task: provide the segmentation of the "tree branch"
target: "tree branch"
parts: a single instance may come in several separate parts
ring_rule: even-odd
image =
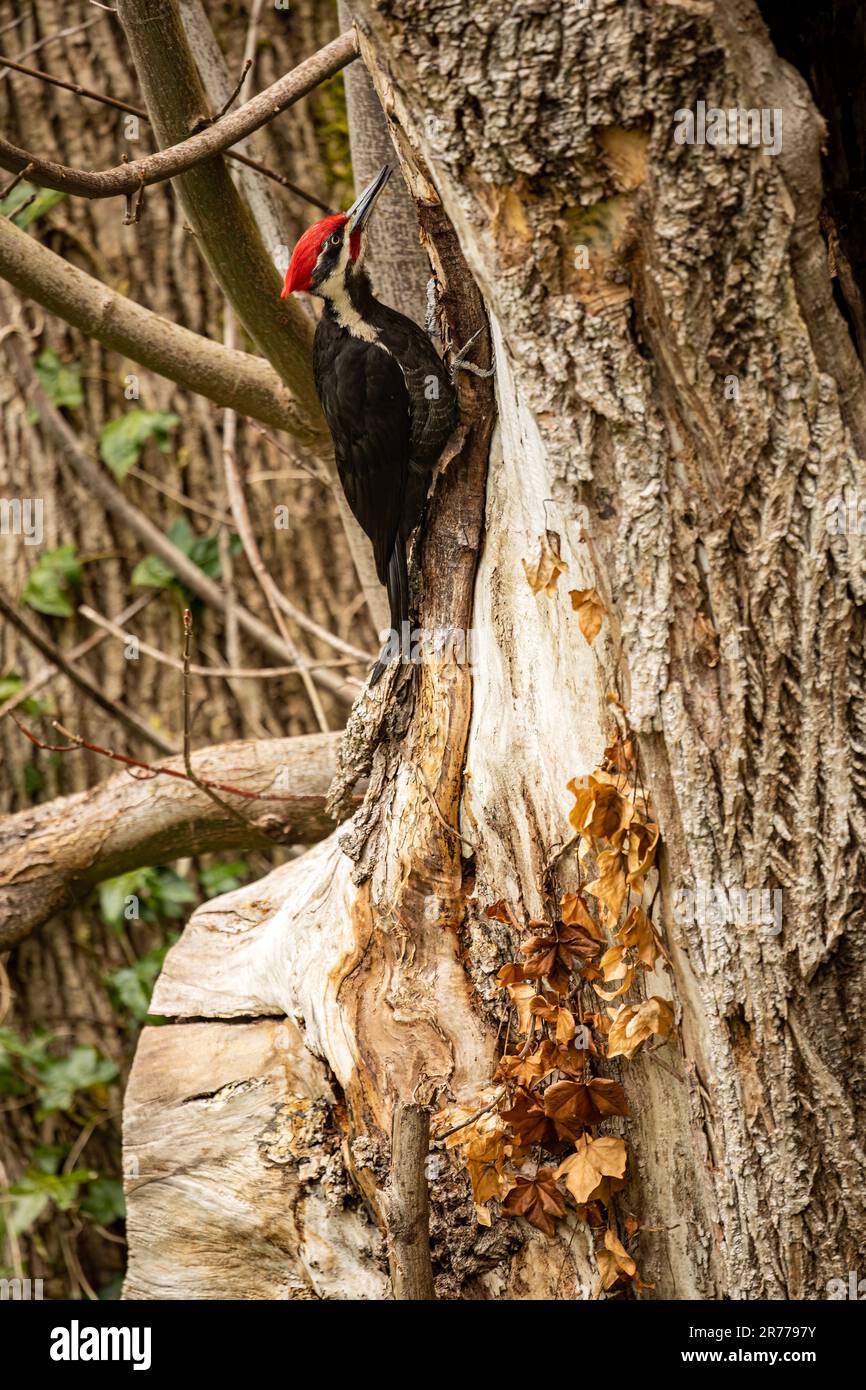
[[[164,533],[129,501],[103,468],[94,462],[79,442],[72,428],[43,392],[27,355],[12,336],[5,340],[4,347],[14,355],[22,379],[26,382],[28,395],[39,402],[40,424],[48,428],[78,476],[105,507],[130,528],[149,550],[163,559],[180,581],[207,604],[221,612],[225,610],[225,597],[219,585],[211,579],[166,537]],[[294,663],[295,655],[277,634],[242,606],[236,605],[237,622],[263,649],[282,662]],[[351,705],[357,694],[357,685],[348,683],[325,668],[315,671],[315,680]]]
[[[26,66],[0,54],[0,66],[68,91],[84,99],[93,101],[122,112],[134,115],[150,125],[149,114],[141,108],[38,69]],[[234,149],[224,151],[228,157],[249,167],[325,213],[332,211],[325,203],[265,165]],[[29,171],[29,165],[17,177],[24,178]]]
[[[0,589],[0,611],[14,628],[77,687],[83,694],[135,737],[144,740],[163,753],[173,753],[175,748],[134,713],[118,702],[106,697],[97,683],[69,662],[61,650],[47,637],[28,621]]]
[[[430,1112],[421,1105],[397,1103],[393,1113],[391,1147],[391,1164],[389,1180],[382,1197],[394,1299],[410,1301],[431,1300],[435,1298],[429,1244],[429,1202],[426,1166],[429,1150]]]
[[[97,787],[23,811],[0,821],[0,951],[8,948],[103,879],[137,868],[169,862],[191,854],[272,846],[275,833],[286,843],[312,844],[329,835],[334,825],[324,811],[324,799],[334,770],[339,733],[279,740],[237,741],[192,754],[192,768],[199,779],[265,793],[278,777],[292,795],[274,801],[244,800],[244,826],[223,811],[197,785],[184,779],[182,756],[165,764],[180,776],[139,779],[123,772]]]
[[[265,359],[220,345],[158,315],[113,290],[49,250],[8,220],[0,217],[0,275],[17,290],[105,346],[207,398],[290,434],[304,444],[323,449],[327,439],[324,423],[318,416],[308,419],[278,375]]]
[[[224,116],[197,133],[149,156],[103,171],[84,171],[38,158],[0,137],[0,166],[16,174],[30,164],[29,178],[38,185],[74,195],[95,199],[135,193],[140,188],[178,176],[243,140],[358,57],[354,31],[347,31],[233,113]],[[118,7],[125,26],[136,21],[128,7]],[[203,111],[201,119],[210,119]]]

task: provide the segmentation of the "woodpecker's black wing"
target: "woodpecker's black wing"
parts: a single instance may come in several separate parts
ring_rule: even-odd
[[[351,510],[373,545],[377,574],[383,584],[387,582],[389,564],[401,526],[410,454],[410,401],[402,371],[390,353],[376,343],[353,336],[323,314],[317,327],[314,346],[314,374],[317,391],[333,438],[339,476]]]

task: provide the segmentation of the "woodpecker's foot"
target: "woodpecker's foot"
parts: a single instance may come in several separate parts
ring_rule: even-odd
[[[480,335],[483,330],[479,329],[467,342],[460,351],[454,355],[450,370],[451,379],[453,383],[459,371],[463,370],[481,378],[490,378],[494,373],[495,369],[494,365],[486,369],[466,360],[467,354],[472,345]]]

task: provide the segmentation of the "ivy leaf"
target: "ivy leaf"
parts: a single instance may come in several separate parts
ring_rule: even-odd
[[[8,1227],[14,1234],[21,1234],[32,1227],[53,1200],[59,1210],[66,1211],[75,1203],[81,1184],[93,1176],[88,1169],[78,1169],[67,1174],[55,1175],[31,1166],[20,1181],[7,1188],[8,1194],[18,1199],[13,1203]]]
[[[548,597],[554,597],[560,575],[569,567],[561,558],[560,549],[561,542],[559,534],[548,529],[540,539],[540,549],[538,558],[532,562],[522,561],[526,577],[535,595],[543,590]]]
[[[249,867],[244,859],[215,865],[200,872],[199,877],[202,889],[206,900],[232,891],[243,884],[249,872]]]
[[[153,440],[164,453],[170,448],[170,432],[180,424],[180,417],[175,414],[168,412],[133,409],[121,417],[106,424],[100,433],[100,456],[121,483],[131,468],[137,463],[144,447],[148,441]]]
[[[60,407],[76,408],[83,404],[84,398],[81,382],[81,369],[77,363],[64,364],[56,352],[51,349],[45,349],[36,361],[36,370],[44,390],[54,405]]]
[[[23,181],[0,203],[0,215],[15,220],[17,226],[26,230],[59,203],[64,200],[66,195],[62,192],[48,189],[39,189],[29,182]],[[33,202],[24,209],[23,205],[35,194]],[[18,209],[22,209],[19,215]]]
[[[16,672],[9,672],[0,677],[0,705],[17,695],[21,691],[25,684],[24,678]],[[22,703],[20,707],[23,713],[29,717],[36,718],[47,712],[50,707],[47,703],[34,697],[28,697]]]
[[[577,1140],[575,1152],[567,1157],[556,1171],[556,1178],[564,1177],[568,1189],[579,1205],[583,1205],[592,1198],[604,1177],[623,1178],[626,1169],[627,1155],[624,1142],[621,1138],[609,1136],[591,1137],[584,1135]]]
[[[122,1183],[115,1178],[101,1176],[94,1179],[89,1185],[86,1194],[80,1203],[80,1209],[89,1215],[100,1225],[109,1226],[115,1221],[123,1218],[126,1211]]]
[[[578,612],[578,621],[583,635],[588,643],[591,645],[601,628],[604,612],[602,600],[594,588],[579,590],[573,590],[569,591],[573,609]]]
[[[217,535],[199,536],[194,533],[186,520],[182,518],[173,524],[167,533],[167,538],[209,577],[218,580],[222,574]],[[150,554],[135,567],[131,579],[133,586],[140,587],[165,588],[175,587],[182,592],[186,592],[178,581],[174,572],[161,558]],[[230,550],[234,556],[240,552],[241,546],[239,536],[231,535]]]
[[[52,1059],[41,1069],[41,1084],[39,1088],[40,1118],[55,1111],[71,1109],[78,1091],[90,1089],[113,1081],[118,1076],[118,1067],[114,1062],[100,1056],[96,1049],[89,1045],[81,1045],[73,1048],[66,1058]]]
[[[69,617],[73,616],[72,592],[81,582],[82,570],[74,545],[65,545],[45,553],[29,573],[22,595],[22,601],[35,610],[50,616]]]
[[[531,1224],[549,1236],[554,1236],[556,1220],[565,1215],[565,1203],[555,1181],[555,1176],[551,1169],[539,1168],[534,1177],[517,1176],[515,1187],[508,1193],[502,1207],[512,1215],[524,1216]]]
[[[644,1041],[654,1034],[663,1038],[669,1037],[673,1023],[673,1009],[670,1002],[658,996],[652,996],[638,1005],[623,1005],[613,1019],[608,1039],[608,1057],[623,1055],[630,1057]]]

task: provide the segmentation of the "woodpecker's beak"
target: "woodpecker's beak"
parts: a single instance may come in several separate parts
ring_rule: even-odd
[[[371,214],[379,195],[390,178],[392,169],[386,164],[359,196],[347,213],[347,227],[350,232],[359,231],[365,226]]]

